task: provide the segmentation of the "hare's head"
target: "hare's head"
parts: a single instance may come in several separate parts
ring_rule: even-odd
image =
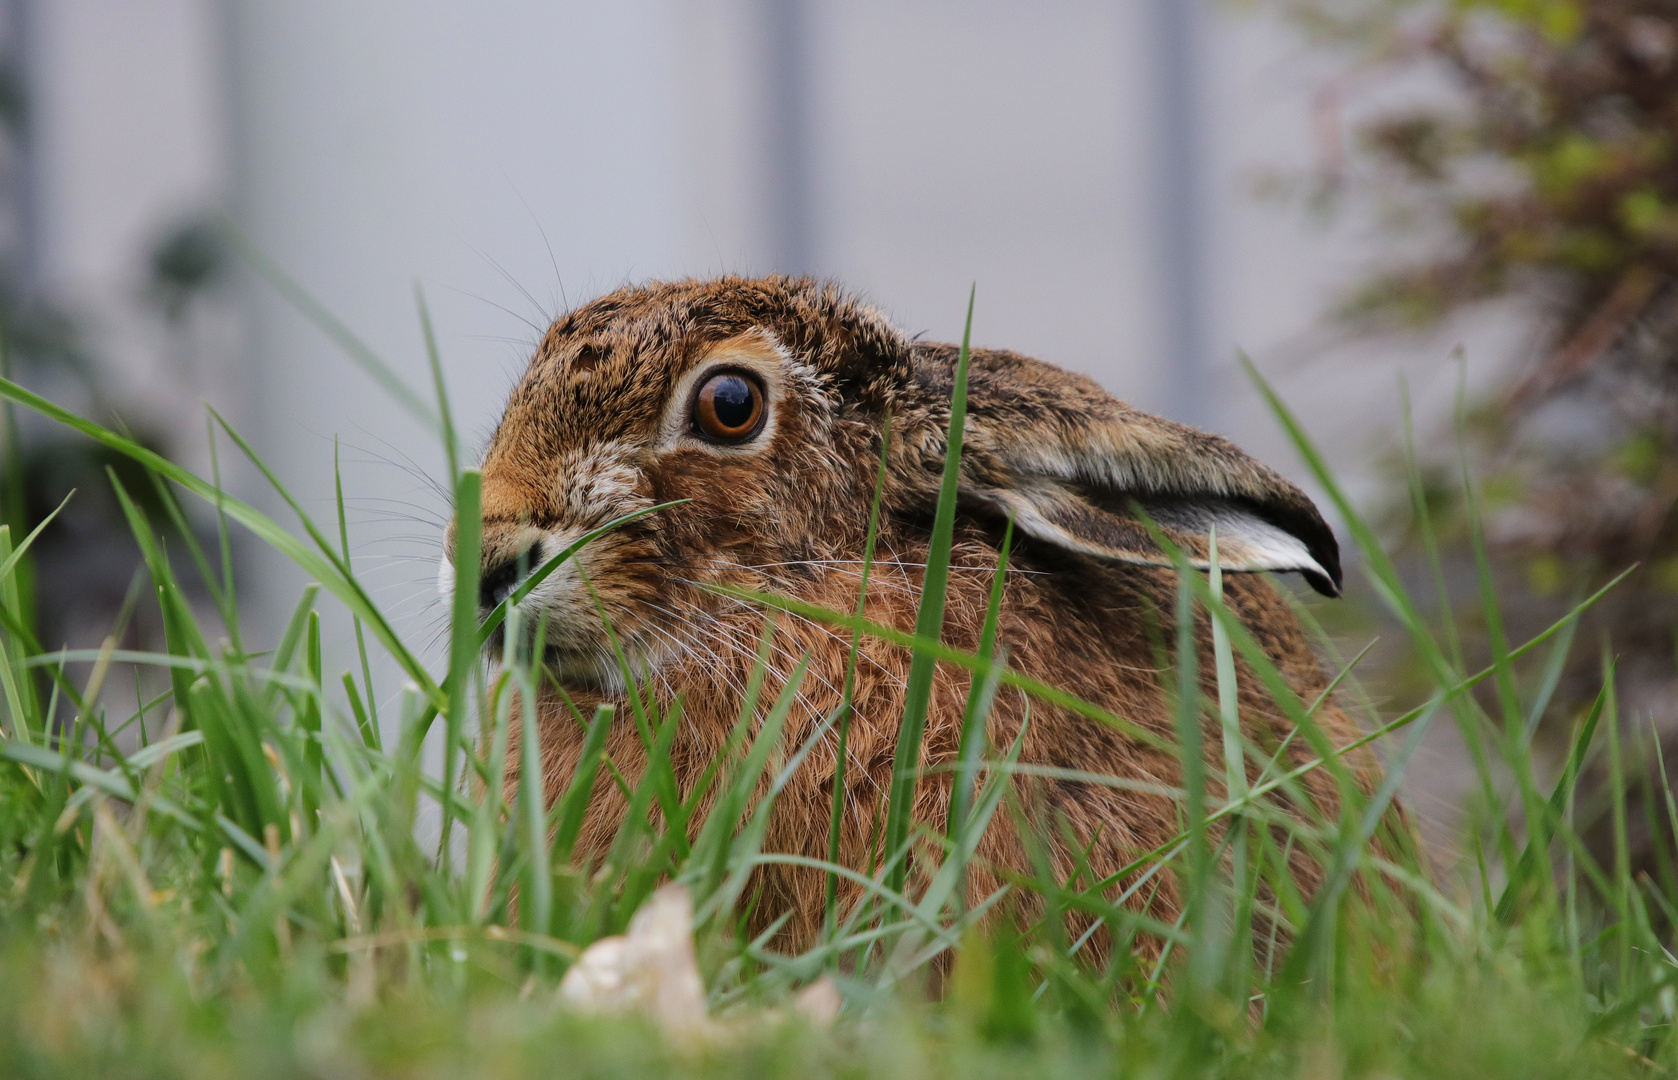
[[[535,567],[607,521],[656,504],[687,500],[603,535],[539,585],[524,606],[545,617],[549,664],[570,681],[612,683],[618,667],[604,628],[608,623],[633,663],[657,665],[693,647],[692,626],[721,602],[707,587],[722,583],[793,590],[817,569],[860,559],[888,417],[890,450],[883,509],[890,527],[915,531],[930,522],[942,472],[956,349],[911,341],[873,310],[835,288],[802,279],[722,279],[624,288],[564,316],[548,331],[498,426],[483,463],[483,605],[492,606],[514,586],[519,567]],[[1340,575],[1335,539],[1309,500],[1296,488],[1222,439],[1130,409],[1084,378],[1009,352],[975,351],[971,364],[960,512],[995,525],[1010,516],[1031,541],[1102,560],[1157,565],[1167,561],[1137,512],[1145,513],[1202,560],[1215,527],[1219,562],[1228,570],[1300,571],[1319,592],[1337,592]]]

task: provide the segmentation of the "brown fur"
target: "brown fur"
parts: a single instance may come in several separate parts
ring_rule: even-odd
[[[692,500],[610,533],[533,593],[531,606],[548,616],[549,665],[581,708],[624,699],[595,605],[604,608],[633,663],[651,671],[659,696],[684,701],[672,762],[685,792],[718,754],[735,722],[763,630],[763,612],[706,590],[717,584],[777,592],[835,611],[854,611],[884,418],[891,417],[889,468],[867,615],[877,623],[912,630],[944,451],[955,349],[911,341],[841,290],[800,279],[720,279],[621,289],[556,321],[513,395],[484,460],[485,575],[526,553],[533,564],[609,518],[664,501]],[[1148,630],[1151,611],[1169,628],[1176,578],[1134,515],[1134,498],[1201,557],[1207,540],[1190,526],[1215,511],[1227,568],[1301,569],[1325,592],[1339,585],[1334,539],[1303,493],[1223,440],[1127,408],[1089,380],[1009,352],[975,350],[970,379],[970,414],[944,640],[960,650],[977,648],[1005,516],[1020,521],[997,634],[1011,668],[1093,703],[1172,743],[1176,730]],[[1050,779],[1020,784],[1033,826],[1049,838],[1054,871],[1064,880],[1083,847],[1095,875],[1109,875],[1179,833],[1179,807],[1168,796]],[[844,779],[843,863],[865,871],[888,789],[910,658],[907,650],[863,638]],[[1182,779],[1176,756],[1100,723],[1003,688],[988,719],[992,745],[1009,746],[1030,714],[1020,760],[1173,787]],[[801,658],[811,663],[783,738],[797,747],[841,700],[850,633],[780,615],[764,695],[765,710]],[[683,428],[692,379],[719,361],[760,372],[770,392],[771,426],[745,447],[708,446]],[[1325,680],[1286,602],[1260,577],[1230,574],[1225,595],[1298,694],[1309,703]],[[823,739],[778,798],[764,850],[826,858],[835,741]],[[944,829],[954,760],[970,676],[963,669],[939,665],[926,730],[914,820]],[[791,913],[781,940],[796,948],[820,928],[824,876],[815,870],[769,865],[758,873],[757,925]],[[568,785],[583,743],[579,721],[553,694],[540,702],[541,757],[550,793]],[[969,895],[986,896],[1008,872],[1031,867],[1011,815],[1001,811],[981,843]],[[1245,664],[1238,667],[1243,730],[1257,747],[1275,748],[1292,728]],[[600,858],[617,834],[627,805],[604,776],[576,850],[583,861]],[[625,707],[619,709],[607,752],[625,778],[641,774],[646,751]],[[1167,873],[1128,902],[1168,921],[1179,911],[1176,881]],[[1332,780],[1319,769],[1304,781],[1310,798],[1332,815],[1338,802]],[[1334,742],[1355,737],[1350,721],[1330,703],[1318,715]],[[1212,723],[1205,744],[1210,775],[1222,776],[1221,743]],[[1204,617],[1199,629],[1204,692],[1215,693]],[[1321,872],[1299,853],[1292,869],[1308,893]],[[1288,760],[1309,760],[1309,746],[1294,739]],[[854,902],[860,889],[846,883],[840,901]]]

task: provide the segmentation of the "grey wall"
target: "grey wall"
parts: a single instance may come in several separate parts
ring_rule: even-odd
[[[238,403],[243,393],[228,305],[207,304],[186,327],[167,326],[146,286],[151,250],[172,228],[227,200],[226,94],[213,0],[25,0],[16,6],[22,17],[29,117],[28,206],[33,245],[28,286],[76,316],[90,352],[106,361],[102,379],[136,426],[165,430],[202,423],[196,403],[200,395]],[[196,463],[196,443],[180,448]],[[206,360],[200,364],[184,363],[186,353]]]
[[[1220,9],[1195,13],[1188,72],[1198,103],[1185,130],[1162,131],[1161,0],[967,0],[622,0],[609,4],[524,0],[30,0],[40,109],[43,263],[49,284],[91,312],[120,380],[164,412],[202,392],[231,409],[312,513],[331,515],[333,439],[340,439],[360,558],[417,638],[427,634],[441,497],[417,475],[442,472],[437,446],[309,323],[263,287],[252,287],[241,310],[243,350],[228,349],[189,395],[161,369],[135,290],[146,244],[174,217],[195,207],[226,204],[251,238],[419,388],[428,384],[412,285],[429,295],[460,425],[473,446],[484,437],[540,330],[555,312],[625,282],[663,275],[808,269],[851,283],[916,332],[957,337],[970,284],[978,284],[975,337],[1091,373],[1121,397],[1223,429],[1294,476],[1300,470],[1232,363],[1238,345],[1269,371],[1364,493],[1397,421],[1395,376],[1407,372],[1427,411],[1438,412],[1455,390],[1450,344],[1468,342],[1472,378],[1483,378],[1510,349],[1516,322],[1495,313],[1423,342],[1346,344],[1324,330],[1318,316],[1381,242],[1358,211],[1329,226],[1254,196],[1258,175],[1303,170],[1317,155],[1311,97],[1333,65],[1266,16]],[[1184,398],[1171,319],[1174,250],[1162,137],[1185,139],[1200,172],[1182,205],[1195,214],[1199,396]],[[267,564],[258,579],[271,619],[292,602],[298,581],[287,568]],[[173,420],[192,459],[198,418]]]
[[[237,218],[256,244],[340,316],[415,387],[429,387],[413,287],[420,283],[430,299],[462,434],[473,449],[485,435],[540,329],[561,307],[635,277],[679,272],[684,180],[676,143],[678,97],[670,12],[653,0],[609,4],[386,2],[240,2],[230,4],[229,40],[236,93]],[[252,390],[260,404],[258,435],[277,470],[315,512],[331,513],[333,439],[341,439],[344,483],[363,542],[357,552],[395,611],[426,619],[444,501],[412,473],[441,474],[438,443],[407,418],[317,330],[268,290],[257,289],[251,310]],[[271,566],[265,576],[278,608],[296,584],[283,567]]]

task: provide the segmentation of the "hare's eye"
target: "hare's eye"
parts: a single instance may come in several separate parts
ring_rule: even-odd
[[[715,442],[738,443],[746,441],[760,433],[765,415],[764,396],[761,384],[751,375],[736,371],[725,371],[711,375],[702,385],[694,400],[692,421],[694,433]]]

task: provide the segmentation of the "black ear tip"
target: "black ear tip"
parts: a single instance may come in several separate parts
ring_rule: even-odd
[[[1304,576],[1309,584],[1320,594],[1333,598],[1339,597],[1342,591],[1343,577],[1339,554],[1339,546],[1331,530],[1324,524],[1310,547],[1312,555],[1324,572],[1305,571]]]
[[[1288,532],[1305,547],[1314,566],[1297,568],[1315,591],[1331,598],[1340,597],[1343,577],[1338,542],[1332,529],[1308,499],[1296,492],[1299,500],[1281,511],[1266,506],[1258,512],[1271,524]]]
[[[1302,575],[1315,591],[1324,596],[1335,598],[1341,596],[1343,579],[1338,542],[1331,528],[1313,509],[1311,517],[1293,532],[1304,543],[1316,567],[1302,570]]]
[[[1338,574],[1332,578],[1312,570],[1303,570],[1302,575],[1310,586],[1319,594],[1332,598],[1338,598],[1341,594],[1340,580]]]

